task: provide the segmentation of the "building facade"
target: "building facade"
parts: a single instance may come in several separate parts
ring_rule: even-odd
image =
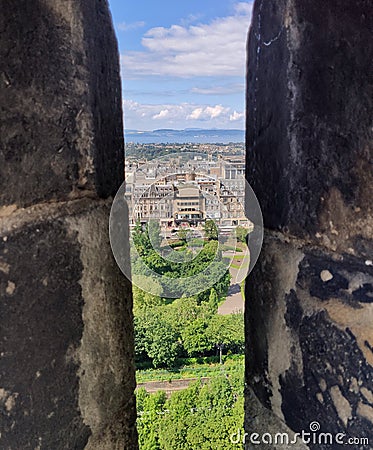
[[[182,226],[192,226],[197,227],[202,224],[208,219],[213,219],[219,226],[231,227],[239,225],[247,227],[249,223],[244,213],[244,205],[245,183],[244,175],[245,169],[244,156],[222,156],[215,160],[209,155],[201,155],[183,159],[182,154],[162,160],[144,161],[129,160],[126,164],[126,199],[129,205],[130,223],[133,227],[137,222],[145,223],[151,220],[158,220],[162,228],[166,228]]]

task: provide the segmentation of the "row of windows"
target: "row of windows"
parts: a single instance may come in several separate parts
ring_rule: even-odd
[[[180,210],[180,212],[191,211],[195,211],[195,208],[180,208],[179,212]]]
[[[197,206],[199,205],[199,201],[195,202],[191,201],[193,202],[177,202],[177,205],[180,206]]]
[[[147,211],[148,209],[151,211],[154,210],[154,211],[159,209],[162,210],[169,210],[171,209],[169,205],[165,205],[161,204],[161,205],[137,205],[136,209],[140,211]],[[149,206],[149,208],[148,207]]]

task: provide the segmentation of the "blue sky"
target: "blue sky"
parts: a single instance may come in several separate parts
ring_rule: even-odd
[[[225,0],[138,0],[134,1],[120,0],[109,0],[114,25],[118,39],[121,60],[125,125],[126,129],[150,130],[162,128],[170,128],[179,129],[197,127],[202,128],[244,128],[244,88],[246,39],[251,17],[252,2]]]

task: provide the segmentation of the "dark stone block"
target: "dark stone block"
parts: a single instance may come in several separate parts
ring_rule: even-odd
[[[32,2],[3,0],[0,21],[1,38],[0,47],[1,70],[0,83],[0,113],[2,118],[0,128],[0,206],[13,204],[24,206],[44,201],[63,200],[89,194],[106,197],[114,194],[123,180],[123,165],[124,151],[118,53],[107,2],[98,0],[90,2],[71,0],[61,2],[36,0]]]
[[[246,137],[247,157],[246,177],[257,196],[262,209],[265,226],[274,228],[286,222],[288,178],[284,173],[284,169],[289,165],[289,156],[287,151],[282,151],[282,148],[287,148],[286,126],[289,121],[289,110],[284,104],[287,94],[287,66],[289,59],[289,52],[286,45],[286,34],[283,30],[283,16],[286,1],[282,0],[274,1],[255,1],[252,26],[249,36],[247,80],[247,95],[246,99],[247,109]],[[259,42],[265,41],[269,42],[274,35],[278,36],[275,43],[277,52],[270,51]]]
[[[271,264],[267,264],[263,257],[259,255],[259,260],[250,275],[250,281],[246,284],[245,295],[249,302],[245,310],[245,367],[246,379],[248,383],[252,388],[255,394],[266,408],[270,408],[271,387],[267,376],[268,370],[268,353],[267,330],[268,317],[273,303],[271,302],[272,296],[267,294],[272,291],[268,283],[261,284],[260,281],[265,266],[270,272],[273,268]],[[274,272],[270,273],[274,276]]]
[[[368,421],[356,414],[359,403],[367,403],[362,393],[362,388],[373,391],[373,378],[371,367],[365,362],[365,358],[356,342],[355,336],[348,330],[342,331],[330,322],[324,312],[303,319],[299,331],[299,336],[303,359],[303,371],[301,378],[294,367],[290,369],[280,377],[281,390],[283,401],[282,408],[287,424],[294,430],[299,432],[303,430],[308,431],[307,425],[314,421],[318,421],[321,426],[320,432],[329,432],[335,435],[342,432],[346,433],[346,440],[351,437],[368,437],[370,442],[373,442],[373,429]],[[331,388],[337,387],[352,409],[351,417],[345,425],[337,413],[331,394]],[[310,449],[319,450],[346,448],[335,443],[331,445],[316,445],[310,444]],[[350,387],[353,379],[357,380],[359,389],[355,391]],[[355,446],[356,449],[369,450],[370,445]],[[323,396],[323,403],[316,400],[317,393]],[[325,386],[324,392],[320,387],[321,379]]]
[[[267,233],[261,256],[246,285],[247,306],[245,311],[247,344],[246,357],[246,381],[262,404],[268,409],[268,418],[281,405],[286,424],[295,432],[308,431],[311,421],[318,421],[321,425],[321,432],[346,433],[346,439],[354,437],[361,438],[368,437],[372,442],[370,417],[373,411],[373,374],[371,366],[372,347],[369,341],[370,331],[369,310],[365,304],[370,299],[370,283],[360,282],[372,278],[372,267],[359,259],[350,255],[336,255],[308,245],[299,250],[299,240],[290,241],[275,234]],[[317,443],[309,444],[311,449],[330,450],[341,448],[335,442],[331,446]],[[246,431],[251,431],[250,420],[256,409],[247,402]],[[368,450],[369,446],[360,445],[355,448]],[[274,428],[273,433],[279,432]]]
[[[28,224],[9,234],[0,241],[0,289],[2,296],[0,307],[0,346],[1,350],[0,365],[0,448],[13,450],[41,448],[56,449],[83,449],[90,435],[90,430],[83,422],[78,403],[79,378],[77,373],[79,366],[75,353],[80,344],[83,330],[82,312],[83,302],[79,281],[82,275],[82,264],[80,260],[80,248],[75,235],[68,232],[61,219],[51,222]]]
[[[357,235],[353,240],[353,247],[356,251],[359,256],[360,254],[361,258],[363,258],[368,260],[372,257],[373,253],[373,240],[367,240],[362,237],[363,236]]]
[[[325,206],[324,202],[333,188],[340,193],[345,205],[361,208],[361,218],[367,212],[372,198],[372,142],[371,115],[373,108],[373,99],[369,65],[373,57],[371,41],[372,7],[370,0],[362,0],[352,3],[347,0],[322,2],[307,0],[257,0],[254,9],[254,18],[249,37],[247,83],[247,178],[256,193],[262,207],[265,226],[272,229],[284,229],[301,236],[311,235],[324,226],[321,216]],[[349,218],[336,214],[330,218],[335,223],[350,227],[353,234],[354,224],[343,223]]]
[[[246,177],[254,190],[262,207],[266,237],[261,256],[246,284],[246,382],[268,413],[268,432],[277,433],[279,427],[272,418],[285,419],[285,424],[295,431],[308,431],[311,421],[320,421],[322,432],[346,432],[347,437],[369,437],[371,447],[373,417],[371,311],[373,275],[372,268],[372,210],[373,186],[371,113],[373,109],[372,83],[369,74],[373,51],[371,42],[372,6],[370,1],[362,0],[352,3],[347,0],[256,0],[248,43],[246,139],[247,159]],[[246,431],[251,432],[250,415],[254,416],[258,408],[246,400]],[[335,442],[332,446],[309,444],[312,449],[339,449]],[[354,445],[357,450],[371,448],[363,445]]]
[[[137,448],[136,418],[134,390],[132,299],[130,285],[116,265],[110,249],[108,233],[109,201],[102,200],[115,194],[124,177],[124,148],[118,51],[107,0],[42,0],[13,2],[2,0],[0,20],[1,39],[0,44],[0,219],[0,448],[9,450],[32,449],[102,449]],[[123,252],[129,257],[129,248],[124,248]]]

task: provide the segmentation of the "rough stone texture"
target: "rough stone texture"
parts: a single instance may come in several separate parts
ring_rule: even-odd
[[[118,450],[138,448],[135,421],[132,303],[131,287],[115,263],[109,244],[109,217],[111,198],[123,181],[123,135],[118,54],[107,3],[101,0],[73,0],[59,1],[45,0],[10,2],[3,0],[1,4],[0,85],[0,318],[0,448],[5,450],[34,449],[44,450],[61,449]],[[129,256],[129,248],[123,248],[123,254]]]
[[[83,269],[75,233],[70,235],[60,219],[31,223],[18,227],[11,234],[1,234],[0,251],[1,264],[5,270],[0,271],[0,288],[2,300],[0,306],[0,346],[1,350],[0,367],[0,386],[5,392],[0,401],[2,415],[0,444],[3,449],[34,448],[43,445],[50,430],[56,430],[55,436],[47,441],[50,448],[58,448],[58,442],[71,442],[74,448],[83,448],[90,434],[89,428],[85,425],[78,409],[78,360],[73,356],[79,346],[84,328],[82,314],[83,301],[79,281]],[[8,398],[13,398],[12,405],[7,407]]]
[[[108,242],[108,227],[109,203],[78,200],[74,202],[30,208],[2,220],[0,232],[0,290],[2,297],[0,308],[0,349],[0,406],[3,416],[0,442],[3,448],[74,448],[95,448],[124,448],[126,434],[135,440],[133,393],[135,385],[132,358],[133,344],[131,302],[125,300],[131,297],[129,284],[120,272],[113,259]],[[108,447],[101,445],[101,434],[114,435]]]
[[[276,1],[257,1],[255,5],[255,17],[250,35],[247,103],[248,107],[247,138],[250,164],[248,178],[261,203],[267,227],[287,230],[294,234],[312,239],[317,231],[323,232],[323,244],[343,250],[358,247],[353,238],[372,237],[371,209],[368,209],[373,177],[371,164],[372,136],[371,119],[373,90],[369,74],[373,51],[370,44],[371,2],[367,0],[352,2],[334,0],[330,2],[280,0]],[[348,223],[354,220],[354,230]]]
[[[102,0],[74,0],[54,1],[50,0],[20,1],[1,0],[0,35],[0,113],[2,118],[0,128],[0,207],[9,205],[24,206],[47,201],[64,200],[94,193],[106,197],[114,194],[123,177],[123,138],[117,46],[106,1]]]
[[[370,444],[354,444],[356,449],[373,449],[373,255],[372,201],[373,196],[372,147],[372,85],[368,75],[372,54],[371,34],[372,12],[371,2],[278,0],[256,0],[248,48],[247,137],[247,178],[262,205],[266,235],[260,260],[251,274],[246,288],[248,301],[246,312],[247,346],[246,378],[247,386],[246,431],[253,432],[253,418],[258,416],[258,401],[268,412],[261,416],[271,432],[276,432],[276,419],[296,432],[308,431],[311,421],[319,421],[322,432],[345,433],[347,437],[370,438]],[[308,443],[310,449],[338,449],[346,446]]]

